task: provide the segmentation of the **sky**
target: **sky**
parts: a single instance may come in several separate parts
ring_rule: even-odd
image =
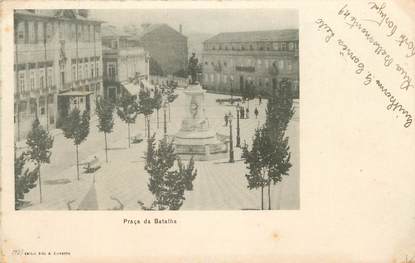
[[[294,28],[298,28],[298,11],[293,9],[219,9],[150,9],[146,10],[91,10],[90,16],[116,26],[121,27],[130,24],[140,25],[144,23],[165,23],[178,30],[182,23],[184,35],[198,33],[213,35],[222,32],[250,31]]]

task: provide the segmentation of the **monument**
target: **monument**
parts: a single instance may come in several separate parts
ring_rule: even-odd
[[[189,60],[189,74],[191,78],[188,86],[183,93],[186,95],[184,108],[185,106],[186,115],[182,122],[180,130],[174,135],[174,141],[176,153],[183,159],[189,159],[193,156],[194,160],[209,160],[226,158],[228,150],[227,142],[228,138],[217,134],[210,126],[209,121],[205,114],[205,107],[204,100],[205,92],[197,80],[197,73],[198,61],[194,54],[194,52]]]

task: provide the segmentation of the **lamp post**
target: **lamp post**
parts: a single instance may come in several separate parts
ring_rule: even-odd
[[[163,105],[163,109],[164,125],[164,136],[166,139],[167,135],[167,128],[166,113],[166,102],[164,102]]]
[[[236,107],[237,124],[237,132],[236,143],[236,147],[241,147],[240,142],[240,126],[239,122],[240,118],[239,113],[239,102],[238,105]]]
[[[229,162],[232,163],[234,162],[234,158],[233,143],[232,126],[232,121],[233,117],[231,113],[229,113],[228,116],[230,131],[230,144],[229,142],[230,146],[229,157]]]

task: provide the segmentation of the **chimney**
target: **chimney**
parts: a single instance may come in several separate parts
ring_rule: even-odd
[[[182,24],[180,24],[179,27],[179,31],[182,35],[183,32],[182,31]]]

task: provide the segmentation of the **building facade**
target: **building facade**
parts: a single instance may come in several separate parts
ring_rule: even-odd
[[[136,38],[144,49],[149,52],[153,64],[154,62],[154,68],[160,68],[164,75],[171,75],[186,71],[187,66],[188,54],[188,48],[187,37],[182,34],[180,28],[178,32],[167,24],[143,24],[141,31],[137,34]],[[151,72],[152,75],[158,75],[157,72]]]
[[[14,16],[15,48],[14,57],[15,89],[14,93],[15,101],[15,141],[24,140],[30,130],[34,119],[38,119],[43,127],[49,130],[60,127],[63,119],[72,108],[78,108],[82,111],[87,110],[94,112],[96,97],[102,95],[102,59],[101,36],[101,22],[89,19],[87,10],[16,10]]]
[[[138,95],[138,87],[133,83],[138,80],[143,81],[149,79],[149,54],[143,49],[145,48],[139,46],[139,42],[127,34],[122,32],[111,26],[103,28],[102,44],[103,46],[103,64],[104,96],[114,102],[121,95],[126,92],[133,96]]]
[[[270,95],[277,86],[282,80],[287,80],[295,96],[299,96],[299,45],[298,30],[295,29],[291,30],[282,30],[262,31],[221,33],[210,38],[203,43],[202,69],[202,82],[204,87],[213,91],[227,93],[241,93],[245,89],[255,89],[256,94]]]

